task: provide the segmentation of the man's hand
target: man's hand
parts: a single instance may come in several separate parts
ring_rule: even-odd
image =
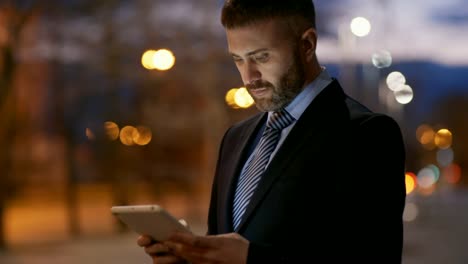
[[[167,246],[160,242],[155,242],[151,237],[147,236],[140,236],[137,240],[137,244],[142,247],[144,247],[145,252],[152,258],[154,264],[186,264],[187,262],[180,258],[172,254]]]
[[[180,233],[177,233],[168,240],[162,243],[174,254],[194,264],[203,263],[245,264],[247,262],[247,258],[249,243],[245,238],[236,233],[208,236],[197,236],[192,234]]]
[[[144,247],[145,252],[153,259],[153,264],[186,264],[187,262],[181,258],[176,256],[171,253],[169,247],[163,244],[164,243],[154,241],[151,237],[143,235],[138,237],[137,243],[140,247]],[[181,222],[184,226],[189,227],[186,221],[180,218],[179,222]]]

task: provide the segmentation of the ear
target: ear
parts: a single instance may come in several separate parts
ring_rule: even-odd
[[[305,59],[310,62],[314,57],[315,56],[317,41],[317,34],[315,29],[313,28],[309,28],[302,34],[301,39],[301,45],[305,55]]]

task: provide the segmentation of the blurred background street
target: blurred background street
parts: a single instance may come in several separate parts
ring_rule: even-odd
[[[150,263],[149,259],[135,243],[136,236],[110,214],[111,205],[160,203],[177,217],[187,219],[195,232],[204,233],[212,178],[221,136],[230,125],[257,112],[228,53],[224,31],[218,19],[222,0],[100,0],[0,0],[0,149],[0,264],[75,263]],[[318,41],[317,53],[320,61],[334,77],[338,78],[346,92],[375,110],[393,116],[401,126],[407,152],[404,264],[468,264],[468,42],[468,6],[468,0],[329,0],[316,2]]]
[[[68,238],[60,235],[63,223],[58,217],[50,222],[42,222],[48,228],[24,229],[26,221],[35,222],[40,219],[39,215],[29,215],[27,219],[11,219],[18,223],[15,232],[18,241],[14,241],[8,251],[0,252],[0,263],[11,264],[41,264],[107,263],[119,264],[138,263],[151,263],[150,259],[136,244],[137,235],[128,229],[118,233],[111,228],[113,219],[111,215],[107,212],[109,208],[104,203],[100,205],[83,203],[84,208],[82,222],[89,233],[77,238]],[[408,197],[408,203],[412,209],[405,212],[405,241],[403,259],[403,264],[440,264],[444,263],[459,264],[465,264],[468,259],[468,252],[466,248],[468,241],[468,229],[466,228],[468,221],[468,193],[464,190],[442,190],[429,197],[413,194]],[[205,223],[200,220],[204,218],[190,214],[191,202],[180,197],[165,197],[163,204],[174,212],[178,217],[187,219],[193,231],[198,234],[206,233]],[[40,211],[40,215],[58,215],[57,208],[43,206]],[[101,232],[92,232],[93,229]]]

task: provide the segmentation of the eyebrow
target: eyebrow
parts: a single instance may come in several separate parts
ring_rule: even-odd
[[[262,48],[246,53],[246,56],[251,56],[257,53],[263,52],[269,50],[266,48]],[[230,52],[229,53],[231,56],[240,57],[240,56],[234,53]]]

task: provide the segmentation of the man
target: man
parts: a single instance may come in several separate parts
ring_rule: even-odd
[[[406,196],[404,176],[405,149],[399,126],[393,119],[385,115],[374,113],[346,95],[337,80],[330,77],[325,68],[320,66],[316,53],[317,37],[313,4],[311,0],[277,1],[267,0],[229,0],[224,3],[221,21],[226,30],[229,51],[239,71],[243,81],[261,113],[231,127],[225,134],[221,144],[213,185],[208,220],[208,236],[176,234],[168,241],[153,244],[149,237],[142,236],[137,241],[153,258],[155,263],[401,263],[403,237],[402,216]]]

